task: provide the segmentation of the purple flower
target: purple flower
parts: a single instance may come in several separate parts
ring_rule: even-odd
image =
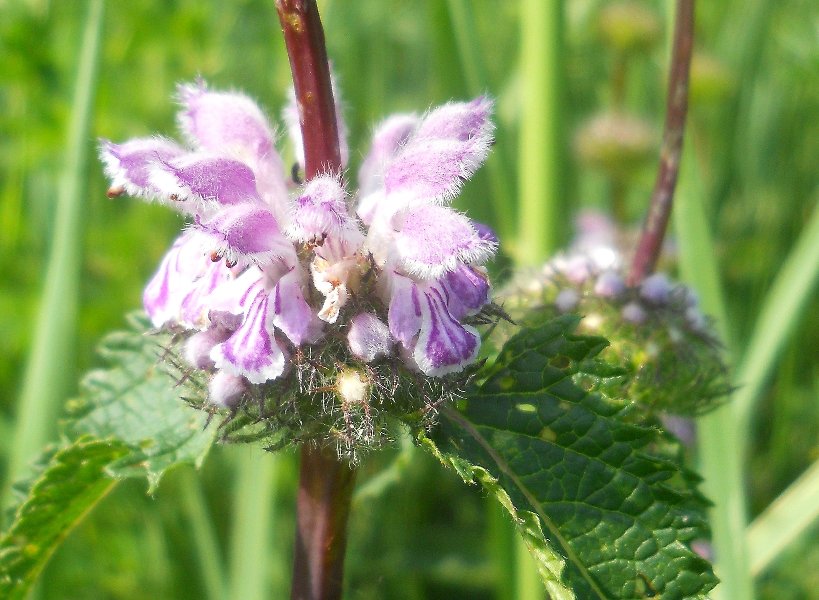
[[[364,363],[394,355],[394,345],[410,367],[436,377],[461,370],[476,358],[481,343],[476,329],[462,322],[489,302],[489,284],[482,266],[498,249],[495,234],[447,205],[487,156],[492,139],[491,102],[483,97],[467,103],[449,103],[422,116],[408,115],[392,116],[377,129],[371,151],[361,165],[358,200],[347,191],[339,173],[322,173],[297,188],[288,179],[275,145],[274,129],[255,102],[240,93],[210,91],[202,81],[179,87],[180,112],[178,122],[187,146],[159,137],[134,139],[121,144],[102,141],[100,153],[111,182],[110,197],[125,193],[170,205],[188,217],[191,224],[173,244],[144,292],[144,306],[154,325],[191,331],[184,353],[192,367],[216,371],[210,386],[213,403],[232,407],[251,384],[260,384],[287,375],[291,356],[301,346],[319,343],[329,331],[344,328],[351,355]],[[297,111],[293,103],[283,112],[299,162],[304,159]],[[351,300],[362,294],[366,284],[372,311],[341,317]],[[348,154],[343,121],[339,120],[340,143],[345,160]]]

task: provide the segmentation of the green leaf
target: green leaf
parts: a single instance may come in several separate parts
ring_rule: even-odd
[[[121,477],[148,477],[149,493],[154,490],[165,471],[178,464],[189,462],[199,466],[213,443],[216,427],[207,427],[207,415],[188,406],[182,399],[202,396],[204,384],[196,378],[196,374],[187,372],[172,373],[173,367],[168,350],[171,340],[169,335],[151,332],[148,321],[141,315],[133,315],[129,318],[133,330],[113,333],[102,341],[100,353],[109,365],[108,369],[92,371],[82,381],[80,399],[70,404],[71,419],[67,425],[67,431],[72,438],[88,435],[101,439],[114,438],[124,443],[130,451],[107,468],[111,475]]]
[[[27,499],[18,509],[10,529],[0,540],[0,597],[11,600],[24,597],[49,557],[70,531],[95,504],[117,483],[105,473],[106,467],[129,451],[124,445],[115,441],[104,441],[81,439],[55,453],[40,476],[34,481]]]
[[[540,563],[541,575],[554,598],[569,598],[569,588],[580,598],[701,598],[717,583],[709,563],[690,550],[689,542],[707,536],[703,500],[693,487],[696,478],[678,467],[658,429],[641,425],[626,401],[607,396],[605,391],[619,389],[606,381],[614,372],[593,358],[606,344],[605,340],[571,335],[577,323],[576,317],[562,317],[540,327],[522,331],[508,342],[482,382],[468,394],[459,409],[442,410],[440,428],[423,444],[468,481],[479,481],[506,506]]]

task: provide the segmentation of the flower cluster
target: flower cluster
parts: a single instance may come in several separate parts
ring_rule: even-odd
[[[189,217],[190,224],[173,244],[144,293],[144,307],[155,326],[188,332],[184,355],[192,367],[210,372],[209,395],[212,404],[235,407],[251,386],[285,378],[301,350],[343,339],[349,356],[365,365],[387,359],[431,378],[461,371],[476,359],[480,344],[479,333],[466,322],[489,302],[489,283],[482,265],[495,254],[498,242],[490,230],[448,206],[463,184],[486,159],[492,140],[491,101],[482,97],[467,103],[448,103],[423,115],[394,115],[379,126],[358,175],[359,193],[348,193],[341,173],[323,173],[300,185],[288,179],[270,123],[256,103],[241,93],[212,91],[202,81],[179,87],[180,112],[177,120],[187,145],[159,137],[133,139],[121,144],[102,141],[101,156],[111,183],[109,197],[127,194],[165,203]],[[304,157],[294,97],[285,113],[296,158]],[[347,156],[346,139],[339,144]]]
[[[631,370],[626,395],[647,407],[676,414],[699,414],[714,406],[715,400],[730,391],[720,345],[713,333],[710,320],[702,313],[694,290],[673,281],[664,273],[654,273],[635,287],[627,286],[619,239],[622,235],[608,218],[599,214],[585,213],[580,217],[578,235],[570,248],[554,257],[537,271],[522,274],[497,295],[513,318],[525,324],[534,315],[540,319],[559,314],[574,313],[583,317],[578,329],[582,332],[605,337],[611,343],[603,355],[609,354],[612,363],[628,366]]]

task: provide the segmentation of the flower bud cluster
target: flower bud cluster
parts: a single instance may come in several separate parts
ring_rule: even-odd
[[[713,332],[711,321],[701,312],[694,290],[673,281],[663,273],[652,274],[636,287],[627,286],[621,254],[613,243],[612,229],[601,226],[590,235],[581,236],[569,250],[556,256],[537,271],[521,274],[497,294],[498,300],[515,320],[524,323],[563,313],[581,314],[580,333],[603,336],[611,343],[604,353],[612,363],[628,366],[630,372],[624,393],[633,400],[651,409],[686,415],[698,414],[712,407],[717,399],[730,391],[720,345]]]
[[[109,197],[127,194],[165,203],[188,217],[189,224],[169,250],[143,295],[144,307],[155,327],[177,331],[185,341],[179,353],[192,368],[209,373],[208,401],[212,406],[250,410],[270,429],[289,429],[298,438],[313,438],[329,432],[346,449],[378,438],[380,424],[373,414],[379,403],[402,415],[424,413],[454,390],[477,356],[482,338],[472,325],[489,306],[489,282],[483,266],[498,249],[494,233],[448,206],[462,185],[486,159],[492,140],[491,101],[482,96],[470,102],[445,104],[423,115],[393,115],[379,126],[358,175],[359,192],[350,194],[341,173],[322,173],[301,184],[289,180],[275,145],[276,137],[268,119],[254,101],[240,93],[211,91],[202,81],[179,87],[179,125],[187,146],[161,137],[138,138],[118,144],[103,140],[100,154],[111,182]],[[284,113],[297,159],[304,160],[294,95]],[[344,122],[338,114],[342,158],[348,157]]]

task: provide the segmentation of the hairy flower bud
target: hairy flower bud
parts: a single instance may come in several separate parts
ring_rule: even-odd
[[[671,281],[667,275],[658,273],[647,278],[637,287],[627,288],[621,261],[615,248],[607,243],[613,236],[605,236],[598,248],[581,236],[576,246],[547,263],[539,273],[520,273],[498,296],[505,308],[516,322],[537,322],[560,313],[575,312],[583,317],[578,328],[583,332],[608,338],[610,345],[604,352],[617,364],[627,365],[632,370],[624,394],[651,409],[690,415],[705,412],[730,389],[719,343],[712,332],[711,322],[699,310],[695,294],[687,288]],[[601,266],[595,257],[615,253],[614,266]],[[505,327],[502,323],[499,328],[503,336]]]

